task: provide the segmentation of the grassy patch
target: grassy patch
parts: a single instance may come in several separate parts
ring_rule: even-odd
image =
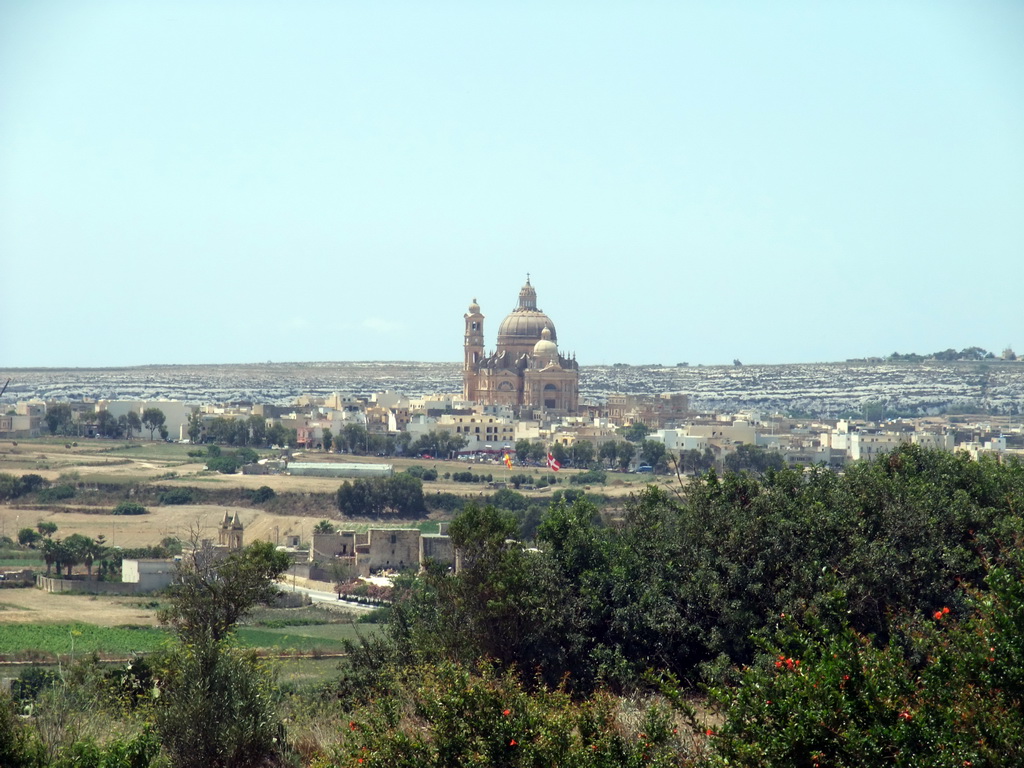
[[[358,641],[360,636],[368,636],[374,629],[361,625],[358,630],[351,624],[346,623],[282,628],[276,629],[257,627],[240,627],[236,633],[239,644],[248,647],[282,651],[291,650],[306,652],[316,651],[335,652],[344,650],[344,640]]]
[[[287,686],[297,689],[318,687],[338,678],[339,668],[339,660],[335,658],[300,658],[283,659],[277,662],[277,680],[282,687]]]
[[[30,654],[51,654],[62,655],[94,652],[119,656],[137,652],[150,652],[160,647],[170,637],[165,630],[147,627],[101,627],[85,624],[75,623],[71,624],[43,624],[5,625],[0,633],[0,654],[11,656]]]

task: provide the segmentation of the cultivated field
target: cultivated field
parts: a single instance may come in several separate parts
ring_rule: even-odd
[[[73,446],[55,438],[26,441],[0,441],[0,471],[15,474],[36,473],[53,482],[63,477],[80,484],[124,485],[127,494],[134,485],[252,490],[266,485],[278,493],[309,494],[335,494],[342,481],[334,478],[275,475],[257,476],[210,474],[198,460],[187,455],[193,446],[137,440],[128,445],[124,441],[82,440]],[[338,511],[330,509],[305,515],[300,507],[275,513],[251,506],[196,504],[149,507],[149,514],[131,517],[102,514],[102,509],[71,498],[67,503],[45,505],[9,504],[0,506],[0,534],[15,537],[19,529],[44,521],[56,522],[62,536],[78,533],[94,538],[102,533],[108,545],[127,547],[154,545],[170,535],[187,541],[192,533],[213,538],[226,510],[230,515],[237,511],[246,529],[246,540],[281,542],[289,535],[298,535],[305,543],[318,520],[329,517],[340,523]],[[515,474],[552,475],[546,468],[516,468],[510,471],[500,464],[470,464],[454,461],[399,459],[374,459],[312,452],[295,456],[306,461],[388,461],[399,472],[414,464],[436,468],[439,473],[470,470],[480,474],[492,474],[496,482]],[[652,480],[650,476],[609,473],[609,483],[590,489],[611,496],[625,497]],[[471,498],[482,498],[492,491],[486,484],[457,483],[441,479],[424,484],[424,493],[448,492]],[[523,491],[529,497],[547,504],[555,488]],[[359,519],[343,521],[346,528],[365,529],[373,520]],[[562,470],[558,476],[567,480],[576,470]],[[427,525],[421,520],[406,523],[420,527]],[[402,521],[388,520],[385,525],[402,525]],[[573,487],[564,482],[558,488]]]
[[[56,523],[59,538],[79,533],[94,539],[102,535],[108,546],[127,548],[154,545],[166,538],[215,538],[224,515],[237,513],[245,528],[245,540],[283,543],[286,536],[296,535],[307,544],[315,524],[326,517],[347,529],[363,530],[373,525],[420,527],[434,532],[442,514],[427,520],[342,519],[330,499],[343,481],[335,478],[226,475],[208,472],[199,458],[187,456],[194,446],[139,440],[131,441],[41,439],[0,442],[0,473],[41,475],[51,482],[70,482],[79,489],[74,498],[45,505],[20,499],[0,506],[0,534],[16,539],[18,531],[44,521]],[[46,593],[33,588],[0,589],[0,653],[10,658],[96,650],[116,658],[134,650],[149,651],[164,640],[156,618],[157,601],[149,596],[100,596]],[[240,628],[238,638],[242,644],[279,651],[330,653],[341,649],[343,640],[355,638],[357,631],[373,632],[373,626],[358,631],[344,613],[328,620],[295,618],[304,614],[293,609],[277,618]],[[146,501],[147,515],[117,516],[111,512],[118,499],[144,497],[144,489],[186,487],[225,492],[226,497],[243,499],[243,491],[268,486],[278,494],[273,504],[257,505],[244,502],[167,505]],[[414,464],[436,468],[440,473],[470,470],[502,481],[512,474],[552,475],[546,468],[519,468],[509,471],[502,465],[433,460],[379,459],[312,453],[295,457],[306,461],[389,461],[399,472]],[[609,483],[590,490],[622,498],[651,480],[650,476],[609,473]],[[446,492],[480,499],[493,491],[486,485],[439,481],[424,483],[424,494]],[[541,503],[548,503],[555,488],[522,492]],[[29,562],[12,560],[8,567],[41,567],[40,559]],[[566,482],[575,470],[562,470],[560,488],[581,488]]]

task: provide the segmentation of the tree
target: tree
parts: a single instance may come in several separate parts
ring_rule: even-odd
[[[764,473],[770,469],[775,470],[781,469],[786,465],[783,457],[776,451],[769,451],[762,446],[745,444],[737,447],[736,451],[726,456],[724,464],[727,470],[737,472],[746,470],[758,473]]]
[[[694,474],[698,474],[706,471],[710,469],[714,466],[714,454],[710,448],[705,448],[703,453],[695,449],[684,450],[680,452],[679,461],[679,471],[684,474],[688,472]]]
[[[266,419],[259,415],[253,414],[248,418],[248,427],[250,432],[252,444],[262,447],[266,447],[266,434],[267,432]]]
[[[358,453],[365,452],[367,447],[367,431],[362,425],[354,424],[346,424],[342,429],[339,438],[343,440],[346,450],[351,453]]]
[[[324,519],[318,522],[313,528],[313,533],[318,534],[332,534],[336,531],[334,524],[328,520]]]
[[[46,565],[46,575],[49,576],[53,565],[57,562],[57,558],[59,547],[58,542],[49,538],[43,540],[40,548]],[[58,571],[58,576],[60,575]]]
[[[36,527],[41,536],[50,537],[58,530],[57,524],[50,521],[38,521]]]
[[[126,427],[125,431],[126,437],[130,440],[135,432],[141,431],[142,426],[139,414],[134,411],[129,411],[126,415]]]
[[[402,473],[390,478],[381,478],[357,479],[352,482],[344,481],[337,493],[337,501],[339,509],[343,514],[354,516],[393,514],[403,517],[417,517],[426,512],[421,480],[407,473]]]
[[[600,460],[608,462],[608,466],[615,466],[617,459],[617,441],[613,440],[609,440],[601,444],[598,453]]]
[[[639,445],[641,463],[651,466],[656,473],[664,473],[667,469],[667,451],[663,442],[651,440],[645,440]]]
[[[93,577],[92,568],[94,561],[102,559],[106,553],[106,548],[101,542],[85,537],[85,541],[79,545],[79,554],[87,569],[87,575],[90,580]]]
[[[34,529],[25,527],[18,532],[18,543],[22,546],[33,548],[38,541],[43,537]]]
[[[167,590],[171,603],[159,616],[161,622],[170,625],[184,642],[219,641],[225,639],[239,619],[257,605],[267,603],[279,592],[274,582],[288,567],[290,562],[287,553],[279,552],[270,542],[257,542],[219,561],[214,556],[204,557],[201,551],[195,557],[181,564],[176,582]]]
[[[539,441],[535,441],[530,445],[529,458],[531,462],[538,463],[542,463],[546,458],[548,450],[545,444]]]
[[[45,417],[49,432],[54,435],[66,435],[71,432],[73,415],[70,405],[66,403],[60,403],[48,408]]]
[[[525,465],[529,459],[530,447],[530,441],[524,438],[516,441],[514,451],[515,449],[516,458],[520,464]]]
[[[273,677],[254,653],[238,650],[230,644],[230,635],[237,621],[257,605],[269,602],[277,592],[275,581],[288,566],[289,558],[268,542],[258,542],[223,559],[202,552],[181,566],[176,583],[169,590],[171,605],[160,614],[160,620],[173,628],[180,643],[165,657],[161,674],[165,682],[156,706],[156,727],[172,765],[178,768],[246,768],[276,764],[284,732],[275,710]]]
[[[594,461],[595,457],[594,444],[586,440],[580,440],[573,443],[572,450],[572,461],[574,467],[585,468],[589,467]]]
[[[651,432],[645,423],[637,422],[628,426],[619,428],[616,432],[627,440],[633,443],[638,443],[644,439]]]
[[[81,534],[76,533],[69,536],[62,542],[66,551],[64,564],[67,568],[67,576],[71,576],[72,568],[80,563],[85,563],[88,557],[89,561],[90,574],[91,576],[91,559],[90,555],[94,550],[94,543],[92,539]]]
[[[150,439],[153,440],[153,436],[156,431],[165,424],[165,416],[161,409],[154,407],[143,409],[141,420],[142,425],[150,431]]]
[[[556,442],[551,447],[549,452],[558,463],[562,466],[568,466],[570,459],[570,454],[563,444]]]
[[[102,410],[97,414],[96,421],[96,427],[98,434],[105,437],[116,438],[121,432],[121,426],[118,418],[106,410]],[[125,425],[127,421],[126,417],[121,417],[125,419]]]
[[[197,444],[200,442],[202,435],[203,422],[199,408],[193,408],[188,420],[187,433],[192,444]]]
[[[636,445],[628,441],[624,441],[617,444],[616,455],[620,469],[624,472],[628,470],[636,451]]]

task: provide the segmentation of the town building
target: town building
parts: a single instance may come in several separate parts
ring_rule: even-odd
[[[370,528],[367,532],[347,531],[313,534],[308,558],[310,578],[323,580],[336,579],[341,575],[348,577],[367,577],[378,571],[397,571],[420,568],[430,559],[450,566],[456,559],[446,528],[446,524],[441,524],[440,532],[428,535],[415,528]]]
[[[485,353],[484,318],[479,305],[474,299],[465,315],[464,358],[464,398],[486,406],[497,405],[511,406],[519,415],[535,412],[550,412],[558,414],[574,414],[578,411],[579,393],[578,387],[579,369],[576,360],[558,353],[556,325],[538,308],[536,292],[528,277],[520,292],[517,306],[499,325],[496,350],[489,355]]]

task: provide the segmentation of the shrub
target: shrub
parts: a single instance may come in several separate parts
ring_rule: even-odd
[[[160,504],[165,505],[177,505],[190,504],[194,502],[194,494],[191,488],[174,488],[160,492],[158,499]]]
[[[172,765],[178,768],[207,768],[211,766],[245,766],[272,765],[282,745],[284,733],[277,716],[272,672],[254,653],[242,651],[222,642],[210,645],[206,643],[182,644],[165,659],[165,665],[159,674],[165,682],[162,696],[157,701],[155,722],[160,739]]]
[[[598,469],[596,470],[591,470],[571,476],[569,480],[570,484],[590,485],[593,484],[604,484],[607,479],[607,475],[605,471]]]
[[[1024,760],[1024,712],[1021,707],[1024,676],[1024,584],[1019,566],[994,569],[988,580],[991,592],[972,606],[974,610],[961,620],[950,608],[897,617],[891,630],[894,641],[884,644],[845,625],[846,607],[841,599],[827,611],[825,622],[812,616],[804,625],[783,621],[784,627],[758,663],[742,671],[738,687],[714,689],[712,697],[725,707],[726,722],[711,743],[726,766],[829,765],[833,766],[946,765],[1019,766]]]
[[[438,492],[429,496],[425,496],[426,505],[433,510],[442,510],[451,512],[461,509],[464,504],[464,499],[458,495],[448,492]]]
[[[210,458],[207,460],[206,467],[209,470],[218,472],[224,474],[234,474],[238,471],[239,465],[236,459],[233,455],[223,455]]]
[[[354,716],[330,765],[355,765],[359,763],[400,768],[424,766],[474,765],[518,767],[560,765],[594,768],[625,768],[682,765],[683,750],[664,707],[642,707],[630,727],[618,721],[617,701],[605,694],[577,703],[562,691],[528,691],[510,674],[500,675],[486,665],[472,672],[448,662],[434,667],[416,669],[394,695],[380,696]],[[415,717],[401,717],[402,712],[414,713]]]
[[[261,486],[250,493],[250,497],[253,503],[261,504],[272,499],[276,496],[276,492],[268,486]]]
[[[75,489],[73,486],[64,484],[54,486],[40,490],[37,495],[39,501],[47,503],[57,501],[66,500],[75,497]]]
[[[423,467],[418,465],[412,465],[405,471],[410,475],[424,481],[436,481],[438,477],[438,473],[436,469]]]
[[[140,503],[131,501],[122,501],[114,508],[112,513],[115,515],[140,515],[147,514],[148,510]]]

